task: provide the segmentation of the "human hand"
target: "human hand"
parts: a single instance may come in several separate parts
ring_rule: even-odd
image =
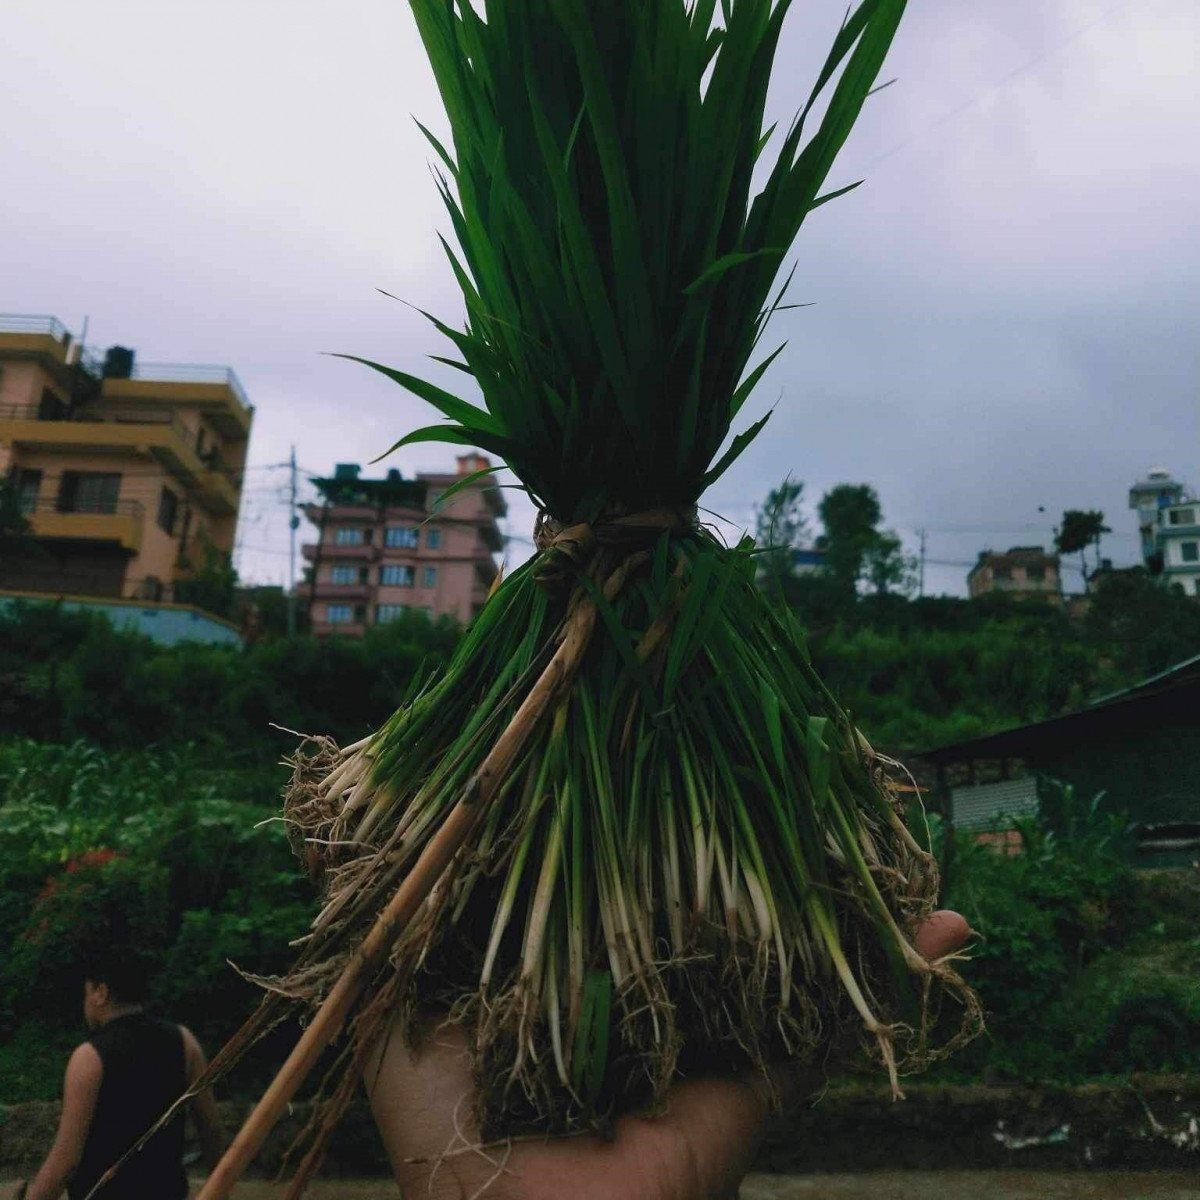
[[[472,1119],[472,1085],[465,1039],[459,1027],[449,1025],[438,1028],[418,1053],[412,1053],[395,1030],[366,1074],[372,1108],[403,1195],[462,1200],[479,1196],[497,1200],[731,1200],[753,1162],[766,1127],[769,1109],[762,1082],[750,1074],[681,1081],[670,1090],[667,1111],[654,1119],[630,1114],[616,1118],[612,1140],[590,1135],[482,1147]],[[918,932],[914,946],[926,959],[935,960],[958,950],[971,934],[965,918],[955,912],[935,912]],[[822,1073],[811,1070],[802,1074],[783,1068],[779,1078],[789,1096],[810,1095],[821,1087]]]

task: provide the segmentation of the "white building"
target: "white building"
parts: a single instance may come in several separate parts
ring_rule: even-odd
[[[1156,567],[1161,563],[1162,574],[1169,583],[1179,584],[1189,596],[1200,596],[1200,500],[1188,494],[1183,484],[1173,479],[1168,471],[1156,468],[1130,490],[1130,507],[1137,510],[1142,543],[1143,559],[1149,566]]]
[[[1182,499],[1177,503],[1160,508],[1156,541],[1158,552],[1162,555],[1163,573],[1168,582],[1180,584],[1189,596],[1200,596],[1200,500]]]
[[[1183,484],[1173,479],[1169,471],[1164,468],[1152,468],[1146,477],[1134,484],[1129,493],[1129,508],[1137,511],[1143,562],[1149,565],[1151,559],[1157,552],[1156,538],[1160,511],[1164,508],[1177,503],[1182,499],[1184,490]]]

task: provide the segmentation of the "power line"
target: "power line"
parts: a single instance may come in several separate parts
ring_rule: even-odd
[[[905,139],[872,160],[862,169],[864,174],[874,169],[887,160],[982,102],[1004,88],[1016,78],[1051,58],[1081,38],[1129,4],[1131,0],[1121,0],[1091,21],[1071,32],[1067,36],[1008,73],[994,84],[937,118],[922,130]]]

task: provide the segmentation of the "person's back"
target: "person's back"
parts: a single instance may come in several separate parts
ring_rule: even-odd
[[[149,985],[142,955],[128,947],[107,946],[96,953],[84,971],[84,1019],[92,1035],[72,1052],[65,1074],[62,1113],[55,1143],[34,1180],[18,1194],[30,1200],[59,1200],[65,1187],[71,1200],[87,1198],[111,1168],[120,1167],[95,1195],[95,1200],[183,1200],[189,1191],[183,1163],[185,1113],[190,1111],[195,1121],[204,1160],[210,1167],[220,1159],[222,1139],[212,1092],[201,1091],[135,1153],[120,1161],[206,1070],[204,1054],[194,1035],[186,1027],[155,1018],[142,1011]]]
[[[187,1082],[184,1039],[180,1027],[136,1011],[108,1022],[89,1039],[101,1059],[103,1071],[99,1094],[82,1157],[68,1188],[71,1200],[83,1200],[107,1170],[138,1140],[185,1090]],[[187,1182],[182,1163],[184,1144],[184,1114],[182,1110],[124,1165],[114,1179],[96,1194],[96,1200],[142,1197],[158,1200],[178,1200],[187,1195]]]

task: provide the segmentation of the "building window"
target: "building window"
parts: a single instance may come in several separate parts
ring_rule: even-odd
[[[1011,566],[1004,566],[998,565],[993,568],[993,575],[996,580],[1012,580],[1013,576],[1013,572]]]
[[[354,608],[349,604],[326,604],[326,613],[328,624],[352,623],[354,615]]]
[[[157,525],[170,536],[174,535],[178,506],[178,498],[174,492],[164,486],[160,496],[157,515]]]
[[[56,393],[49,389],[44,389],[40,401],[38,411],[38,419],[44,421],[55,421],[66,420],[69,413],[69,406]]]
[[[426,545],[428,549],[432,550],[440,548],[441,542],[441,531],[435,528],[431,528],[427,530],[426,539]]]
[[[1168,524],[1175,526],[1189,526],[1195,524],[1195,510],[1192,508],[1171,509],[1168,514]]]
[[[423,606],[421,610],[427,619],[432,620],[433,616],[433,608],[430,606]]]
[[[35,511],[43,473],[40,469],[23,468],[18,472],[16,485],[18,506],[20,511],[27,514]]]
[[[407,610],[407,606],[403,604],[380,604],[376,606],[376,623],[380,624],[395,620],[401,617]]]
[[[417,548],[419,536],[417,528],[405,527],[390,527],[386,530],[385,543],[388,547]]]
[[[423,578],[423,586],[426,588],[432,588],[436,586],[436,578],[437,572],[435,567],[431,566],[424,567]]]
[[[98,473],[67,471],[62,474],[58,500],[59,511],[64,512],[111,514],[116,512],[121,477],[120,473]]]
[[[1186,563],[1194,563],[1200,560],[1200,543],[1193,541],[1183,541],[1180,545],[1182,561]]]
[[[336,529],[334,535],[334,544],[339,545],[349,545],[354,546],[363,544],[364,539],[362,529],[357,527],[342,527]]]
[[[1044,581],[1046,577],[1046,570],[1044,565],[1026,565],[1026,579],[1031,582],[1036,582]]]
[[[414,568],[406,565],[384,565],[380,571],[380,585],[407,587],[414,587]]]
[[[330,582],[336,585],[350,585],[355,584],[358,580],[358,573],[355,567],[351,566],[333,566],[330,572]]]

